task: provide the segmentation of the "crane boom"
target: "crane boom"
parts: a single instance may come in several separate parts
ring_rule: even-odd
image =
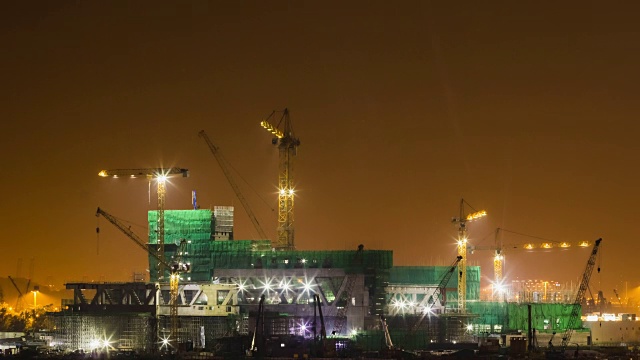
[[[120,221],[112,215],[98,207],[96,213],[97,217],[101,215],[116,227],[135,243],[149,254],[155,258],[158,262],[171,271],[170,280],[170,313],[171,327],[170,339],[175,340],[178,332],[178,311],[177,309],[180,273],[189,271],[189,265],[182,262],[186,249],[187,241],[182,239],[178,248],[174,264],[170,264],[150,248],[134,233]]]
[[[202,137],[207,144],[211,152],[215,158],[236,195],[261,239],[269,239],[259,223],[249,204],[243,195],[239,187],[235,181],[231,172],[227,166],[227,163],[220,153],[219,148],[214,144],[212,142],[204,130],[201,130],[198,136]]]
[[[163,259],[158,256],[158,254],[151,249],[144,243],[140,237],[135,234],[132,230],[112,215],[108,213],[99,207],[98,206],[96,213],[96,217],[101,215],[122,232],[137,245],[150,255],[154,257],[158,262],[162,263],[165,267],[170,268],[171,266]]]
[[[21,296],[22,298],[23,294],[20,290],[13,278],[10,276],[8,276],[9,279],[17,291],[19,295],[20,298]]]
[[[428,298],[427,303],[425,310],[420,318],[416,322],[412,327],[412,331],[416,331],[418,329],[424,318],[431,310],[439,298],[443,290],[449,282],[457,267],[459,262],[462,260],[462,256],[458,255],[453,263],[447,271],[443,275],[440,281],[433,294]],[[442,301],[440,302],[444,305]]]
[[[580,318],[580,305],[587,289],[592,272],[595,265],[597,253],[602,239],[596,240],[584,272],[583,273],[581,282],[572,307],[572,310],[566,330],[562,340],[561,347],[563,351],[566,348],[570,341],[573,330]]]
[[[150,180],[154,177],[157,181],[157,211],[158,215],[157,226],[157,243],[158,245],[156,250],[157,254],[156,258],[160,260],[157,267],[157,280],[164,278],[165,273],[164,250],[164,210],[166,191],[166,179],[175,175],[182,175],[182,177],[189,177],[189,170],[182,168],[174,167],[169,169],[159,168],[133,169],[124,169],[104,170],[100,171],[98,175],[102,177],[114,177],[127,176],[131,178],[144,177]]]

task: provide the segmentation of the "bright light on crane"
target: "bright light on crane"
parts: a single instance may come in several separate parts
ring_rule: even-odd
[[[273,125],[267,120],[275,118],[276,111],[271,113],[267,119],[261,122],[261,125],[275,136],[272,140],[272,144],[277,145],[279,150],[278,203],[278,238],[276,248],[284,250],[291,250],[295,249],[294,236],[294,198],[293,167],[294,157],[297,153],[297,148],[300,144],[300,140],[295,136],[289,115],[288,109],[284,109],[283,114],[277,125]],[[281,131],[277,128],[282,124],[284,129]]]
[[[486,216],[487,214],[488,213],[484,210],[480,211],[478,211],[474,213],[467,215],[466,220],[466,221],[470,221],[478,219]]]
[[[164,208],[166,192],[166,178],[172,175],[182,175],[182,177],[189,177],[189,170],[175,167],[166,169],[162,168],[127,169],[101,170],[98,175],[102,177],[112,176],[116,178],[120,176],[127,176],[132,178],[139,177],[143,177],[150,180],[155,178],[157,181],[157,212],[158,216],[157,225],[157,256],[159,260],[157,267],[157,279],[159,280],[163,278],[165,274],[164,257]]]
[[[473,213],[465,215],[464,207],[465,203],[470,207],[468,203],[466,203],[464,199],[461,199],[459,217],[454,217],[452,222],[458,225],[458,243],[457,247],[458,255],[461,258],[458,263],[458,272],[459,276],[458,283],[458,312],[462,313],[466,313],[466,271],[467,249],[467,244],[468,240],[466,222],[474,220],[487,216],[486,210],[476,211],[475,208]]]

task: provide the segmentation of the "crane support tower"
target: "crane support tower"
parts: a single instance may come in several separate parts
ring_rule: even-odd
[[[98,175],[102,177],[110,177],[117,178],[121,177],[134,178],[144,178],[150,180],[155,179],[157,183],[157,210],[158,214],[157,235],[157,257],[160,261],[158,263],[158,280],[163,279],[165,274],[164,255],[164,213],[166,190],[166,182],[168,178],[177,175],[182,175],[182,177],[189,177],[189,170],[175,167],[166,169],[162,168],[132,169],[124,169],[104,170],[100,171]]]
[[[266,240],[268,238],[258,221],[249,204],[243,195],[239,187],[235,181],[226,161],[220,152],[219,148],[212,142],[204,130],[199,132],[199,136],[202,137],[207,144],[211,152],[215,158],[236,195],[243,207],[243,208],[250,219],[261,240]]]
[[[170,270],[170,318],[171,324],[169,341],[175,341],[178,333],[178,311],[177,309],[180,274],[190,271],[190,264],[183,262],[183,256],[186,252],[186,247],[189,241],[181,239],[174,261],[168,263],[162,256],[162,258],[146,244],[127,226],[115,217],[102,209],[98,207],[96,213],[96,217],[102,216],[122,232],[130,239],[165,267]],[[99,227],[96,231],[99,232]]]
[[[467,228],[466,223],[481,218],[487,215],[487,211],[477,211],[470,206],[464,199],[461,199],[460,204],[459,217],[454,217],[451,222],[458,225],[458,235],[457,246],[458,256],[462,257],[458,263],[458,271],[459,275],[458,282],[458,307],[457,311],[460,313],[466,313],[466,271],[467,249],[468,238],[467,235]],[[472,213],[465,213],[465,204],[475,212]]]
[[[297,153],[297,149],[300,144],[300,140],[295,136],[291,122],[288,109],[285,108],[282,115],[275,126],[271,123],[276,121],[276,116],[279,112],[273,111],[266,119],[261,122],[261,126],[273,134],[272,143],[278,146],[279,152],[278,206],[278,237],[276,248],[283,250],[295,250],[294,235],[294,191],[293,172],[294,158]]]
[[[586,291],[588,287],[590,278],[594,268],[599,247],[602,240],[600,237],[595,243],[585,269],[583,273],[582,278],[572,309],[566,330],[562,339],[561,348],[561,353],[563,353],[570,341],[574,328],[580,320],[580,307]]]

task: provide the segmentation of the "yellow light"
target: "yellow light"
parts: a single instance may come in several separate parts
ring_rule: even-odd
[[[581,241],[579,244],[580,247],[587,247],[591,244],[587,241]]]
[[[481,218],[487,215],[487,212],[484,210],[483,210],[467,215],[466,220],[469,221],[470,221]]]
[[[560,247],[565,248],[567,248],[571,246],[572,245],[566,242],[562,242],[560,245]]]
[[[535,248],[534,244],[530,243],[528,243],[524,245],[524,248],[530,250]]]
[[[542,243],[541,247],[547,249],[549,249],[553,247],[553,244],[546,242],[547,243]]]
[[[103,171],[100,171],[98,175],[102,177],[107,177],[108,175],[106,170],[101,170]]]

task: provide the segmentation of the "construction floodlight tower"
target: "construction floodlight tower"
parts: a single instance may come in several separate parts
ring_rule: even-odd
[[[276,247],[281,250],[295,250],[294,237],[294,194],[293,171],[294,158],[297,153],[297,148],[300,144],[300,140],[295,136],[291,122],[288,109],[284,109],[284,111],[280,112],[273,111],[266,119],[261,122],[261,126],[269,131],[273,136],[272,143],[278,146],[279,152],[278,206],[278,238]],[[283,113],[275,126],[276,114]]]
[[[463,199],[461,199],[459,217],[454,217],[452,220],[453,223],[458,225],[458,231],[457,248],[458,256],[461,257],[458,263],[458,313],[466,313],[466,267],[468,239],[467,234],[467,228],[466,223],[481,218],[487,215],[486,210],[478,211],[474,209]],[[471,213],[466,213],[464,208],[465,204],[474,212]]]
[[[177,175],[182,175],[182,177],[189,177],[189,170],[175,167],[166,169],[162,168],[132,169],[124,169],[104,170],[100,171],[98,175],[102,177],[109,177],[118,178],[122,177],[133,178],[144,178],[150,180],[155,179],[157,183],[157,210],[158,214],[157,233],[157,257],[159,260],[157,266],[157,280],[159,281],[164,278],[165,270],[164,233],[164,213],[166,190],[166,182],[168,178]]]

